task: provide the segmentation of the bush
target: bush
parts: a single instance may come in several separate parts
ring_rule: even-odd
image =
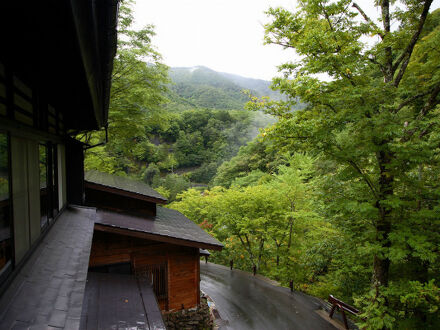
[[[153,178],[153,187],[162,187],[162,189],[169,192],[169,201],[171,202],[175,200],[177,195],[190,187],[190,183],[189,180],[182,176],[175,174],[169,174],[163,178],[157,175]]]
[[[151,163],[145,170],[142,175],[142,177],[143,181],[149,185],[152,185],[154,177],[160,174],[160,171],[157,165],[153,163]]]

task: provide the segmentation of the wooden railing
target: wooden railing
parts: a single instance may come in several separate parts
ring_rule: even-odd
[[[348,322],[346,317],[345,312],[348,312],[354,315],[358,315],[359,314],[359,310],[334,297],[333,295],[329,295],[328,301],[332,304],[332,307],[329,314],[329,317],[332,318],[335,311],[337,309],[341,312],[345,328],[349,330]]]

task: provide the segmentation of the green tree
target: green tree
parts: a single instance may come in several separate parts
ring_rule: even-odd
[[[248,176],[254,171],[260,171],[260,173],[272,173],[279,164],[283,162],[275,149],[271,148],[271,142],[266,140],[255,139],[239,149],[238,154],[229,160],[222,163],[218,169],[217,173],[213,180],[213,184],[228,187],[239,178]],[[251,175],[255,178],[256,174]]]
[[[174,201],[179,193],[181,193],[190,187],[190,182],[186,177],[182,176],[173,173],[165,176],[166,177],[161,177],[157,174],[153,179],[152,185],[155,189],[159,187],[158,191],[162,191],[166,192],[167,197],[170,202]]]
[[[145,170],[142,175],[142,177],[145,183],[149,184],[147,185],[152,185],[154,177],[159,175],[160,173],[160,171],[157,165],[153,163],[151,163]]]
[[[142,159],[144,154],[142,142],[146,141],[145,128],[149,124],[156,122],[160,123],[161,114],[160,107],[166,101],[165,94],[167,90],[166,84],[168,83],[167,66],[161,63],[161,56],[153,47],[151,39],[154,35],[153,26],[148,25],[139,30],[134,30],[133,26],[132,1],[122,3],[119,9],[118,42],[117,52],[114,61],[108,123],[108,132],[109,142],[102,148],[87,151],[86,164],[87,169],[95,168],[110,172],[137,170],[138,165],[135,159]],[[91,144],[104,141],[104,132],[98,132],[79,137],[84,141]],[[107,158],[112,166],[103,166]],[[115,158],[119,160],[115,162]]]
[[[438,302],[425,303],[431,307],[423,311],[412,305],[410,313],[402,302],[406,293],[402,284],[415,281],[425,288],[438,272],[438,235],[439,221],[432,218],[434,210],[438,210],[438,203],[430,198],[438,194],[438,184],[426,186],[433,181],[427,177],[428,173],[438,177],[439,142],[438,127],[439,119],[440,68],[437,61],[439,31],[435,27],[435,20],[424,30],[432,0],[417,0],[395,1],[400,6],[391,7],[393,1],[383,0],[373,2],[381,15],[377,23],[356,3],[349,0],[300,0],[298,10],[293,13],[280,8],[270,9],[268,13],[272,20],[266,27],[265,42],[295,49],[301,60],[295,63],[286,63],[280,66],[283,77],[274,79],[274,86],[287,97],[287,101],[277,102],[253,98],[248,107],[262,109],[279,117],[279,122],[266,132],[267,136],[272,137],[286,150],[303,148],[323,157],[321,170],[328,175],[323,184],[332,195],[321,196],[327,203],[326,212],[350,240],[347,246],[347,255],[362,250],[361,257],[373,261],[369,264],[372,274],[371,295],[364,292],[363,307],[367,328],[391,328],[410,319],[418,325],[433,326],[438,323]],[[292,112],[291,108],[299,99],[307,105],[304,110]],[[438,298],[438,288],[433,284],[429,291]],[[320,80],[318,74],[326,74],[330,79]],[[416,294],[421,300],[424,294],[420,291]]]

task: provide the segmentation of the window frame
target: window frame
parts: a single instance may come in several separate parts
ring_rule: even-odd
[[[9,276],[15,268],[15,244],[13,207],[12,184],[12,178],[11,171],[12,167],[11,156],[11,143],[10,134],[8,131],[0,129],[0,134],[4,134],[6,136],[7,144],[7,154],[8,160],[7,164],[8,168],[8,179],[9,201],[9,206],[10,228],[11,252],[11,258],[1,270],[0,268],[0,287],[7,280]]]
[[[46,194],[46,200],[44,204],[42,203],[41,196],[42,196],[41,191],[41,167],[40,170],[40,176],[39,180],[40,192],[39,196],[40,200],[40,222],[41,234],[49,227],[50,221],[50,213],[51,204],[49,200],[50,196],[49,191],[49,184],[48,186],[49,180],[49,156],[48,158],[49,150],[49,146],[47,141],[39,141],[38,145],[39,147],[39,156],[40,154],[40,148],[43,147],[45,148],[45,176],[46,180],[45,184]],[[44,206],[46,210],[44,224],[42,219],[43,215],[42,214],[42,204]],[[41,160],[39,160],[39,166],[41,166]]]

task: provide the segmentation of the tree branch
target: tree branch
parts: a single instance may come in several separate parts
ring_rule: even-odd
[[[440,84],[439,84],[431,90],[431,94],[426,104],[425,105],[420,111],[416,119],[419,120],[421,119],[440,102],[437,98],[440,93]],[[405,135],[401,138],[401,142],[406,142],[416,133],[417,129],[413,127],[413,129],[407,131]],[[425,130],[421,132],[419,136],[420,138],[427,134],[432,126],[433,125],[429,125]]]
[[[374,184],[366,173],[365,174],[359,166],[358,166],[354,160],[347,159],[343,157],[340,157],[334,153],[332,153],[328,147],[325,151],[334,157],[346,162],[354,168],[361,176],[367,185],[370,189],[375,199],[378,200],[378,191]],[[340,151],[344,151],[343,150],[339,145],[335,144],[334,144],[336,148],[340,150]]]
[[[415,95],[404,101],[398,106],[394,112],[395,113],[399,112],[402,108],[408,105],[421,97],[425,96],[432,92],[432,90],[429,90],[429,91]]]
[[[400,64],[402,64],[400,69],[394,81],[394,86],[397,88],[405,72],[408,65],[415,45],[420,35],[427,17],[431,5],[434,0],[425,0],[424,7],[422,13],[419,20],[419,24],[417,29],[413,35],[406,49],[398,58],[392,66],[392,72],[394,76],[394,73]]]
[[[418,119],[421,119],[423,117],[439,103],[439,102],[437,99],[437,97],[440,93],[440,84],[438,84],[438,85],[434,87],[426,105],[422,108],[418,116]]]
[[[388,0],[382,0],[381,7],[383,24],[384,28],[384,38],[390,34],[391,27],[390,10],[390,1]],[[385,82],[391,82],[393,77],[392,64],[392,50],[391,46],[386,46],[388,47],[385,47]]]
[[[367,60],[374,64],[378,65],[381,72],[384,74],[386,73],[384,66],[374,58],[370,57],[366,56],[368,57],[365,57]]]
[[[368,175],[364,173],[358,165],[352,160],[347,160],[347,161],[362,177],[367,184],[373,194],[376,199],[378,199],[378,193],[376,188],[373,183],[370,179]]]
[[[337,43],[336,48],[336,53],[340,52],[341,50],[341,46],[338,44],[339,42],[335,35],[334,34],[334,28],[329,15],[328,14],[324,6],[320,5],[323,12],[330,29],[333,33],[332,34],[334,41]]]
[[[368,23],[372,24],[373,27],[378,31],[379,31],[379,29],[376,24],[372,21],[360,7],[357,3],[353,2],[352,7],[356,8],[363,17]],[[378,32],[378,34],[381,38],[382,40],[384,37],[384,35],[380,32]]]

